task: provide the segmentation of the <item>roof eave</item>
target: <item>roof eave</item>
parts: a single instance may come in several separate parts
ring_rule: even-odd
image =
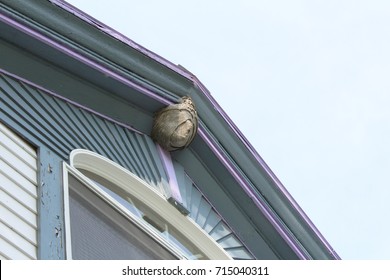
[[[248,141],[222,109],[199,80],[189,72],[146,49],[112,29],[106,26],[65,2],[58,0],[50,0],[51,3],[74,15],[80,20],[87,23],[100,33],[104,33],[108,40],[116,40],[123,44],[127,50],[133,50],[134,60],[125,67],[131,67],[133,72],[144,79],[151,80],[161,88],[163,92],[159,94],[149,91],[150,97],[164,105],[175,101],[177,97],[190,90],[201,93],[207,107],[202,109],[213,116],[212,120],[206,120],[200,127],[199,134],[203,140],[214,152],[248,195],[253,197],[261,212],[265,215],[300,258],[310,258],[300,246],[293,233],[300,231],[303,236],[310,236],[318,241],[317,248],[313,247],[310,251],[322,251],[330,258],[339,259],[339,257],[314,225]],[[41,20],[43,25],[52,25],[51,28],[77,29],[81,24],[74,19],[70,20],[62,18],[51,18],[42,17],[42,10],[36,9],[35,4],[23,1],[5,1],[9,2],[9,6],[13,6],[23,13],[29,15],[37,20]],[[229,131],[230,140],[236,143],[240,152],[232,152],[229,145],[220,145],[226,141],[225,134],[221,135],[215,129],[211,138],[208,127],[221,126],[223,130]],[[270,190],[264,190],[264,188],[242,162],[251,163],[254,168],[261,168],[261,176],[267,176],[266,181],[269,182]],[[92,41],[87,42],[90,38],[76,38],[79,34],[72,34],[64,30],[56,30],[63,33],[66,39],[85,47],[91,45]],[[111,67],[124,68],[118,56],[116,63],[105,47],[95,51],[115,64]],[[280,207],[285,209],[290,217],[294,217],[295,221],[288,225],[274,212]],[[104,71],[129,84],[128,79],[122,77],[119,72],[107,67],[99,71]],[[264,204],[259,198],[259,193],[266,193],[269,191],[268,204]],[[88,58],[84,57],[79,53],[68,53],[68,55],[77,56],[86,63],[94,63]],[[304,232],[300,229],[294,229],[296,222],[304,227]],[[52,46],[70,52],[70,48],[66,49],[63,45]],[[147,90],[149,86],[143,86],[143,90]],[[127,86],[140,86],[135,83]],[[102,67],[99,65],[89,65],[93,67]],[[2,21],[7,20],[3,15]],[[166,80],[167,74],[171,79]],[[304,240],[300,240],[305,247]],[[270,204],[273,209],[269,209]],[[84,24],[83,28],[87,28]]]

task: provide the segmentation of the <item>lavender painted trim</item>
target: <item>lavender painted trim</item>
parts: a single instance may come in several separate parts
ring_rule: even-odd
[[[96,19],[82,11],[76,7],[62,0],[48,0],[55,5],[56,5],[79,18],[84,21],[97,28],[103,32],[120,41],[142,53],[147,56],[166,67],[183,76],[191,80],[193,79],[193,75],[187,71],[181,68],[169,61],[163,58],[157,54],[139,45],[129,38]]]
[[[156,144],[157,148],[158,151],[168,178],[170,188],[172,197],[179,203],[183,203],[182,197],[180,191],[177,180],[171,157],[169,153],[170,152],[165,151],[160,145]]]
[[[139,91],[140,92],[158,101],[163,104],[168,105],[172,103],[164,98],[153,92],[131,81],[119,74],[96,62],[91,59],[86,57],[67,47],[40,33],[35,30],[24,25],[11,18],[6,15],[0,13],[0,20],[13,27],[50,46],[81,62],[91,67],[120,82]]]
[[[34,83],[24,78],[20,77],[5,70],[1,68],[0,69],[0,73],[7,76],[20,81],[41,91],[51,96],[61,100],[76,107],[88,112],[108,121],[116,124],[119,126],[132,131],[139,134],[144,135],[144,133],[127,124],[120,122],[105,115],[78,103],[62,96],[41,86]]]
[[[242,142],[254,157],[263,169],[268,174],[275,184],[280,190],[290,203],[296,210],[317,236],[325,246],[330,254],[336,259],[341,259],[340,257],[325,238],[303,210],[291,195],[285,187],[269,167],[258,153],[242,133],[230,118],[223,110],[220,106],[212,96],[205,86],[195,77],[195,83],[213,105],[216,111],[220,114],[236,135]]]
[[[277,231],[289,245],[292,249],[297,255],[301,259],[309,259],[309,256],[306,255],[295,240],[291,238],[284,229],[282,225],[276,218],[274,214],[270,211],[267,208],[258,198],[254,192],[246,182],[244,178],[236,171],[230,162],[219,150],[210,139],[207,135],[205,131],[200,127],[198,131],[199,134],[212,150],[216,156],[217,156],[232,175],[260,210],[265,216],[274,226]]]

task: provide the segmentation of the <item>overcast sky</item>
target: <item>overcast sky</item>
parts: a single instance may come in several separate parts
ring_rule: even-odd
[[[390,1],[368,0],[364,1],[354,0],[228,0],[166,1],[92,0],[67,0],[72,4],[125,35],[134,41],[174,63],[183,65],[198,77],[259,153],[336,251],[344,259],[390,259],[390,21]]]

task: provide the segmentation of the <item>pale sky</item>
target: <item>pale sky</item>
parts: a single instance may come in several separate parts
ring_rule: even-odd
[[[342,259],[390,259],[390,54],[390,1],[368,0],[239,0],[203,0],[193,1],[167,0],[163,1],[153,0],[134,1],[126,0],[67,0],[72,4],[146,48],[174,63],[182,65],[198,77],[263,158]]]

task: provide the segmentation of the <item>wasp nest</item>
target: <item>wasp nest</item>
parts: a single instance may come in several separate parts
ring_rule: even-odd
[[[193,140],[196,134],[198,126],[198,118],[195,106],[192,100],[189,96],[185,96],[180,99],[179,104],[173,104],[166,107],[155,113],[153,126],[151,135],[152,139],[156,142],[163,148],[168,151],[173,151],[186,148]]]

